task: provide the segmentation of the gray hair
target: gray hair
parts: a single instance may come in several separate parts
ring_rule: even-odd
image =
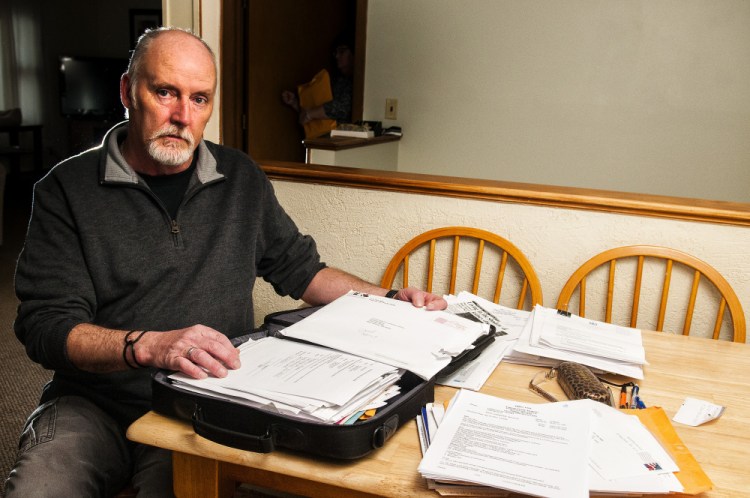
[[[128,77],[129,81],[128,93],[133,106],[136,106],[135,89],[143,68],[144,58],[153,41],[165,33],[174,32],[179,32],[187,34],[199,41],[207,50],[212,60],[215,74],[218,75],[217,62],[214,52],[204,40],[189,30],[176,27],[160,27],[158,28],[148,29],[140,36],[132,53],[126,73]]]

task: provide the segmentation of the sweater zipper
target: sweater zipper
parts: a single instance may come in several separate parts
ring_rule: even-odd
[[[174,247],[181,247],[181,234],[180,227],[176,219],[170,219],[170,229],[173,239]],[[195,195],[199,191],[206,187],[205,186],[215,182],[213,181],[188,191],[183,198],[178,209],[178,213],[190,198]],[[159,202],[166,213],[167,209],[162,205],[160,200]]]
[[[171,231],[175,247],[180,247],[180,229],[179,225],[176,220],[171,220]]]

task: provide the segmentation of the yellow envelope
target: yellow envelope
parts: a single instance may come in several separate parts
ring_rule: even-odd
[[[713,489],[713,484],[685,445],[681,440],[663,409],[659,407],[649,407],[644,409],[620,410],[625,413],[638,416],[640,420],[670,454],[680,469],[675,475],[683,486],[685,494],[695,495]]]
[[[298,86],[298,93],[300,106],[304,109],[308,109],[319,107],[333,99],[329,74],[327,70],[323,69],[315,75],[311,81]],[[323,119],[321,120],[313,120],[303,125],[306,139],[316,138],[326,134],[336,127],[336,121],[331,119]]]
[[[335,120],[327,119],[316,119],[308,122],[303,125],[305,133],[305,139],[310,139],[319,137],[328,133],[335,128],[337,123]]]
[[[330,81],[330,77],[328,71],[323,69],[314,76],[311,81],[298,86],[298,93],[300,106],[304,109],[309,109],[321,106],[326,103],[331,101],[333,98]]]

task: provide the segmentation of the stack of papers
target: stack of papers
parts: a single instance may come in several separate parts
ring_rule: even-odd
[[[342,129],[336,128],[330,131],[330,137],[344,137],[367,138],[373,138],[375,135],[374,131],[363,127],[358,127],[355,129],[348,129],[344,128]]]
[[[429,311],[414,307],[411,303],[360,293],[350,292],[280,332],[285,338],[268,337],[244,343],[239,348],[242,367],[230,371],[225,378],[194,379],[180,373],[170,375],[171,382],[183,388],[308,419],[329,423],[353,423],[361,413],[384,406],[388,400],[399,393],[398,382],[406,369],[425,379],[431,379],[456,356],[472,347],[472,343],[490,330],[489,326],[443,311]]]
[[[494,326],[496,339],[505,340],[517,339],[520,335],[528,320],[531,312],[506,307],[462,290],[457,296],[447,295],[443,297],[448,304],[446,311],[472,320]]]
[[[546,366],[556,364],[561,361],[570,361],[580,363],[601,371],[614,373],[637,379],[643,379],[643,366],[647,364],[640,330],[593,320],[537,305],[532,312],[514,347],[513,353],[506,356],[505,361]]]
[[[242,368],[230,371],[225,378],[194,379],[181,373],[170,375],[173,383],[187,389],[229,399],[241,400],[307,419],[330,423],[344,423],[365,410],[382,407],[385,402],[400,392],[397,383],[403,373],[398,369],[382,363],[308,344],[268,337],[255,341],[248,341],[239,347]]]
[[[430,379],[450,363],[451,359],[471,347],[475,340],[489,332],[489,327],[475,321],[444,311],[431,311],[414,307],[411,303],[357,292],[349,292],[306,318],[280,331],[283,336],[321,345],[408,370],[425,379]]]
[[[468,292],[461,292],[457,296],[449,295],[444,297],[448,304],[447,312],[451,313],[492,326],[494,331],[495,340],[475,359],[446,376],[440,376],[436,379],[438,384],[459,388],[477,390],[481,388],[505,355],[511,352],[516,340],[520,335],[529,319],[530,312],[506,307],[487,300]]]
[[[677,464],[636,417],[590,400],[582,400],[544,404],[531,404],[506,400],[461,389],[436,427],[429,427],[436,420],[426,417],[430,437],[426,448],[422,437],[424,455],[418,470],[439,493],[444,487],[483,486],[538,496],[589,497],[589,492],[606,493],[660,493],[683,492],[684,488],[674,473],[679,471]],[[451,494],[460,493],[452,489]]]

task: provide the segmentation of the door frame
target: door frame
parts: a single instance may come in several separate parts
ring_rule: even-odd
[[[250,142],[248,138],[251,120],[262,121],[264,117],[256,114],[251,115],[249,94],[250,54],[246,48],[251,44],[248,34],[249,0],[223,0],[221,13],[220,80],[221,90],[220,137],[223,144],[239,149],[250,154]],[[368,0],[355,0],[354,28],[355,32],[352,121],[363,120],[364,92],[366,52]],[[266,160],[275,158],[260,157],[256,159]],[[300,154],[300,162],[304,161],[304,154]]]

